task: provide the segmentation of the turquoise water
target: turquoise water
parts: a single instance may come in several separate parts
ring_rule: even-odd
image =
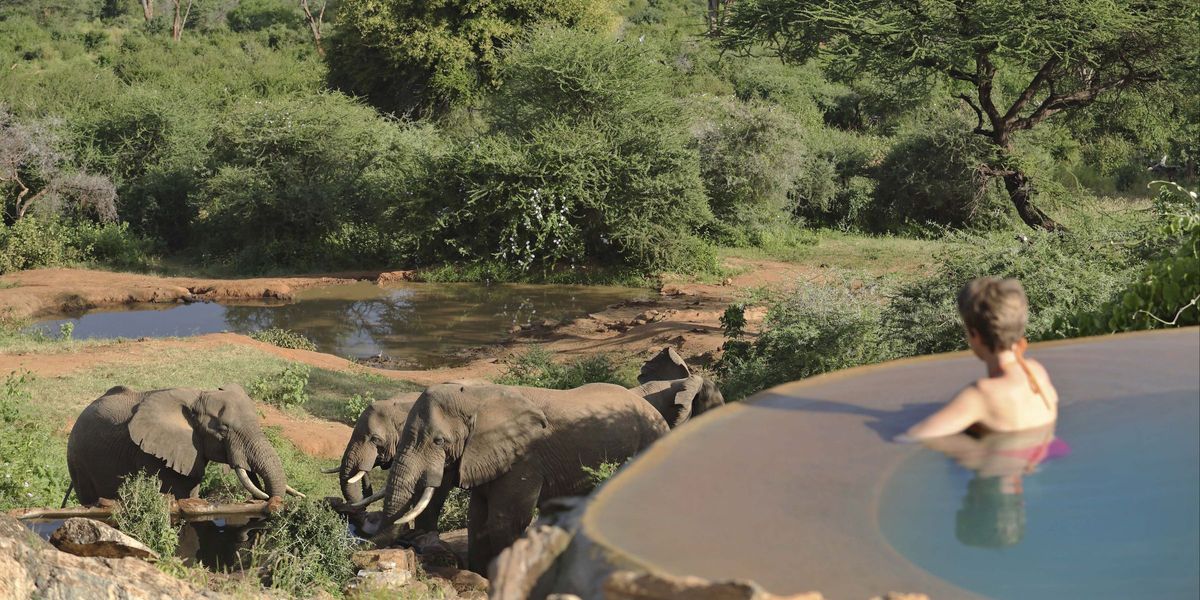
[[[940,452],[924,448],[900,466],[884,486],[879,517],[881,529],[894,548],[920,567],[959,586],[995,599],[1165,599],[1200,598],[1200,402],[1194,389],[1173,394],[1127,400],[1086,402],[1064,408],[1056,434],[1069,448],[1068,454],[1043,461],[1030,473],[995,476],[996,469],[984,474],[963,467]]]
[[[153,337],[187,336],[226,331],[247,334],[273,327],[295,330],[311,339],[321,351],[349,358],[385,356],[391,365],[403,368],[428,368],[464,363],[468,350],[502,341],[514,326],[578,317],[621,301],[646,299],[648,290],[602,286],[439,284],[422,283],[381,286],[368,282],[303,290],[292,303],[255,303],[238,305],[210,303],[139,305],[116,310],[100,310],[40,322],[36,326],[56,336],[62,323],[72,322],[74,338]]]

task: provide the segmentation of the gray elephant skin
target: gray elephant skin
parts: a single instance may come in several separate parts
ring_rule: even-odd
[[[388,399],[375,401],[366,408],[357,420],[337,471],[343,498],[350,504],[360,503],[373,493],[370,483],[370,472],[375,468],[390,469],[409,413],[421,392],[411,392]],[[419,530],[433,531],[437,529],[437,521],[450,490],[454,487],[451,478],[445,478],[443,485],[437,488],[428,506],[414,522],[414,527]]]
[[[449,477],[455,477],[459,485],[471,491],[468,513],[468,568],[483,575],[491,559],[520,536],[531,521],[534,509],[551,498],[585,494],[594,486],[582,467],[594,468],[606,462],[621,463],[651,445],[669,430],[660,415],[642,398],[622,387],[610,384],[590,384],[567,391],[496,385],[443,384],[429,387],[416,402],[407,419],[384,493],[384,506],[380,521],[367,530],[413,521],[427,506],[435,490]]]
[[[224,463],[233,468],[243,486],[259,499],[296,492],[288,487],[281,460],[260,427],[254,403],[240,386],[228,385],[215,390],[176,388],[139,392],[120,385],[111,389],[84,409],[75,423],[68,438],[68,467],[73,487],[81,504],[95,504],[102,498],[114,499],[124,478],[140,470],[155,475],[162,481],[161,490],[178,498],[197,497],[208,462]],[[262,487],[253,482],[258,478]]]
[[[651,404],[660,414],[671,428],[677,427],[690,419],[725,404],[723,396],[713,380],[698,374],[693,374],[683,359],[673,348],[667,347],[643,365],[637,380],[641,385],[630,390]]]

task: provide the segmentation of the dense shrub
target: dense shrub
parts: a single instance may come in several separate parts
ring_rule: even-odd
[[[67,226],[57,221],[51,221],[30,217],[18,221],[11,226],[0,225],[0,273],[6,273],[20,270],[62,265],[80,260],[84,255],[72,244],[71,233]]]
[[[235,8],[229,12],[226,18],[229,27],[234,31],[254,31],[268,29],[276,25],[295,27],[301,24],[303,17],[295,2],[286,2],[282,0],[241,0]]]
[[[1023,236],[1014,236],[1010,231],[979,234],[956,233],[949,236],[950,245],[936,257],[941,266],[933,276],[899,287],[884,316],[886,327],[900,344],[904,354],[925,354],[966,348],[955,300],[958,291],[971,279],[982,276],[1015,277],[1022,282],[1030,302],[1027,336],[1032,340],[1060,337],[1067,333],[1059,324],[1064,317],[1080,312],[1091,312],[1098,308],[1123,286],[1139,263],[1135,255],[1111,237],[1112,231],[1077,231],[1069,234],[1029,232]]]
[[[362,394],[354,394],[346,403],[343,407],[342,413],[342,417],[345,422],[351,424],[355,424],[362,414],[374,401],[374,395],[369,391]]]
[[[291,498],[287,500],[283,509],[268,520],[266,528],[260,534],[252,550],[252,563],[260,568],[264,576],[264,584],[293,596],[309,597],[323,592],[332,595],[340,594],[343,586],[355,572],[349,556],[359,548],[357,540],[350,535],[346,520],[335,512],[323,501]]]
[[[240,103],[230,109],[215,130],[210,161],[213,174],[205,181],[200,223],[204,245],[215,253],[232,253],[236,262],[249,267],[322,265],[338,259],[348,261],[370,257],[382,261],[379,247],[362,249],[348,256],[330,256],[323,244],[328,239],[338,240],[347,224],[364,230],[377,223],[389,198],[380,196],[374,184],[384,177],[375,171],[394,164],[396,126],[374,114],[372,110],[337,94],[321,94],[300,99],[284,98]],[[374,236],[375,243],[382,243],[382,236]]]
[[[647,271],[672,270],[687,272],[716,269],[712,252],[695,232],[711,218],[700,179],[696,151],[689,146],[680,108],[665,94],[665,71],[635,45],[616,42],[604,36],[544,27],[505,55],[503,71],[506,82],[495,100],[496,127],[486,138],[464,142],[445,162],[437,177],[438,191],[409,213],[425,222],[424,254],[443,260],[478,260],[495,257],[525,270],[566,266],[584,257],[608,264],[621,264]]]
[[[878,168],[875,198],[880,213],[875,217],[884,221],[880,225],[893,227],[906,221],[941,224],[958,227],[976,223],[995,223],[997,215],[1004,215],[1005,197],[997,179],[986,176],[984,167],[989,159],[991,150],[984,137],[971,133],[971,127],[964,124],[966,116],[954,111],[920,119],[897,136],[897,141]]]
[[[762,235],[772,229],[787,225],[794,208],[793,192],[805,161],[810,160],[801,144],[802,127],[791,114],[780,108],[758,102],[748,103],[726,98],[719,98],[700,103],[695,112],[704,116],[691,127],[700,153],[700,169],[714,218],[711,226],[718,241],[732,245],[761,245]]]
[[[566,363],[554,362],[551,352],[541,347],[534,347],[515,358],[502,375],[497,378],[497,383],[509,385],[538,387],[552,389],[570,389],[590,383],[611,383],[631,387],[635,378],[631,370],[615,362],[611,356],[604,354],[596,354],[578,358]]]
[[[808,159],[800,163],[793,191],[796,205],[795,212],[809,224],[844,229],[860,229],[870,227],[878,218],[879,207],[875,203],[873,194],[875,187],[875,170],[888,148],[888,142],[877,136],[825,127],[805,129],[804,143],[810,153]]]
[[[881,326],[882,298],[864,286],[856,290],[846,286],[803,283],[793,294],[771,307],[763,323],[761,334],[751,343],[729,344],[718,366],[722,391],[728,400],[741,399],[761,389],[839,369],[888,360],[896,355],[895,347]],[[723,319],[727,328],[738,322],[736,311]]]
[[[157,476],[140,471],[125,479],[118,489],[118,499],[119,505],[113,514],[113,520],[118,528],[141,542],[164,558],[173,557],[179,542],[179,530],[172,525],[170,511],[170,500],[160,492],[161,482]]]
[[[545,0],[534,2],[519,0],[449,0],[433,3],[416,0],[343,0],[339,7],[340,30],[330,41],[329,59],[331,84],[348,92],[365,97],[382,110],[398,114],[447,111],[451,101],[471,101],[479,96],[481,88],[495,87],[503,78],[498,71],[501,51],[530,26],[543,22],[590,28],[605,28],[611,18],[608,3],[585,0]]]
[[[1056,325],[1062,335],[1095,335],[1125,331],[1200,324],[1200,209],[1196,192],[1190,192],[1177,185],[1164,185],[1160,195],[1160,205],[1167,202],[1165,220],[1154,243],[1159,253],[1132,282],[1111,301],[1092,311],[1080,310],[1074,315],[1061,319]],[[1183,203],[1175,204],[1174,198],[1182,199]]]
[[[437,527],[439,531],[449,531],[468,527],[468,518],[470,491],[455,486],[449,493],[439,516]]]
[[[57,506],[70,480],[66,465],[65,440],[55,434],[44,418],[34,411],[28,386],[32,375],[13,373],[8,375],[0,385],[0,509],[39,506]]]

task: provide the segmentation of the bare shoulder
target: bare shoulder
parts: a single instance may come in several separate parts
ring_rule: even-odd
[[[979,379],[961,389],[951,402],[959,404],[983,403],[988,396],[989,388],[993,383],[986,379]]]

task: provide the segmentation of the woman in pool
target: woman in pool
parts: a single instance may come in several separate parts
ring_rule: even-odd
[[[1058,396],[1044,367],[1035,361],[1024,358],[1028,300],[1018,280],[983,277],[972,280],[960,292],[957,300],[968,344],[977,357],[985,363],[988,374],[965,388],[948,404],[898,437],[897,441],[911,441],[946,436],[970,430],[977,432],[1009,432],[1043,427],[1056,421]]]

